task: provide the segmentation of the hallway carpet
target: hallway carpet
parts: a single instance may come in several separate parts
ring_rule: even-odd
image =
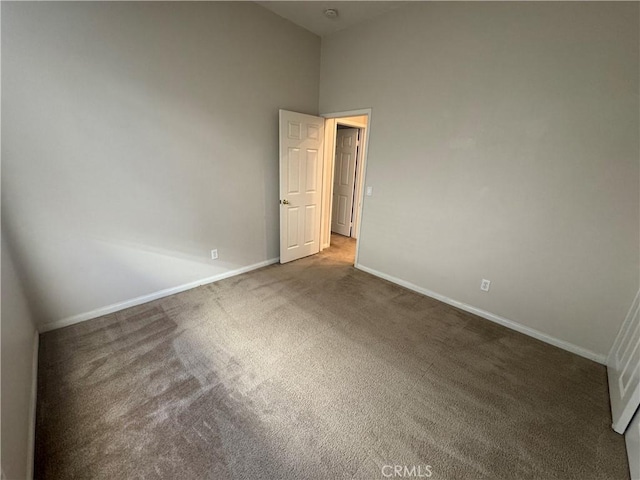
[[[40,341],[35,475],[37,479],[384,479],[398,467],[405,476],[440,479],[628,479],[623,438],[611,431],[605,367],[354,269],[352,240],[335,236],[335,245],[320,254],[285,265],[275,265],[42,335]]]

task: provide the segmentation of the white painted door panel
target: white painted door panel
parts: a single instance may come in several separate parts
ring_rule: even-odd
[[[609,356],[607,364],[613,423],[612,428],[619,433],[624,433],[634,414],[640,405],[640,291],[639,291],[618,334]]]
[[[280,262],[284,263],[319,252],[320,240],[320,216],[324,128],[324,118],[284,110],[280,110],[280,207]]]
[[[350,128],[346,129],[338,129],[336,135],[336,142],[332,210],[332,219],[331,230],[336,233],[347,236],[351,236],[352,215],[355,183],[356,161],[358,134],[359,130],[355,128]]]
[[[628,456],[629,466],[632,480],[640,480],[640,410],[634,417],[625,434],[625,439]]]

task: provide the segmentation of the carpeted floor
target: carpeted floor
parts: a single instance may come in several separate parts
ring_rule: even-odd
[[[98,479],[381,479],[396,473],[440,479],[628,479],[623,438],[612,431],[604,367],[354,269],[352,240],[334,235],[334,246],[318,255],[284,265],[276,265],[43,335],[40,342],[35,474],[37,479],[93,478]]]

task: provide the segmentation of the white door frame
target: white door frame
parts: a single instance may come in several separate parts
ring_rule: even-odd
[[[372,116],[372,108],[360,109],[319,114],[326,119],[333,119],[337,122],[349,126],[353,126],[364,130],[364,150],[361,156],[362,170],[362,187],[357,195],[357,214],[356,251],[354,264],[358,265],[359,251],[361,240],[361,235],[362,215],[364,203],[364,197],[366,181],[366,174],[368,163],[367,159],[369,150],[369,145],[370,131]],[[361,116],[367,114],[367,123],[365,127],[360,124],[355,124],[346,120],[338,120],[345,117]],[[331,165],[330,172],[330,178],[325,187],[329,189],[329,198],[332,199],[333,193],[333,177],[334,159],[329,160]],[[333,131],[333,150],[335,153],[335,125]],[[327,152],[325,148],[325,158],[329,158]],[[329,208],[329,216],[332,208],[330,203]],[[326,228],[323,221],[322,229]],[[322,237],[325,232],[321,232],[321,239]]]

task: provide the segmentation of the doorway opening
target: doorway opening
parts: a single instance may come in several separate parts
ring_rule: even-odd
[[[361,161],[359,162],[361,129],[347,126],[337,121],[334,161],[332,205],[331,218],[331,232],[347,237],[356,237],[354,230],[356,195],[356,189],[359,178],[357,168]]]
[[[324,185],[323,192],[322,225],[321,229],[322,241],[321,250],[330,247],[340,250],[340,254],[352,264],[356,264],[359,240],[365,182],[366,153],[367,149],[370,109],[357,111],[343,112],[321,115],[325,118]]]
[[[358,255],[361,237],[361,224],[364,190],[370,195],[371,187],[365,185],[369,132],[371,109],[325,114],[321,117],[280,109],[279,114],[280,263],[286,263],[315,254],[331,246],[337,247],[326,253],[333,255],[340,244],[351,245],[354,252],[348,261],[344,256],[341,262],[358,266]]]

